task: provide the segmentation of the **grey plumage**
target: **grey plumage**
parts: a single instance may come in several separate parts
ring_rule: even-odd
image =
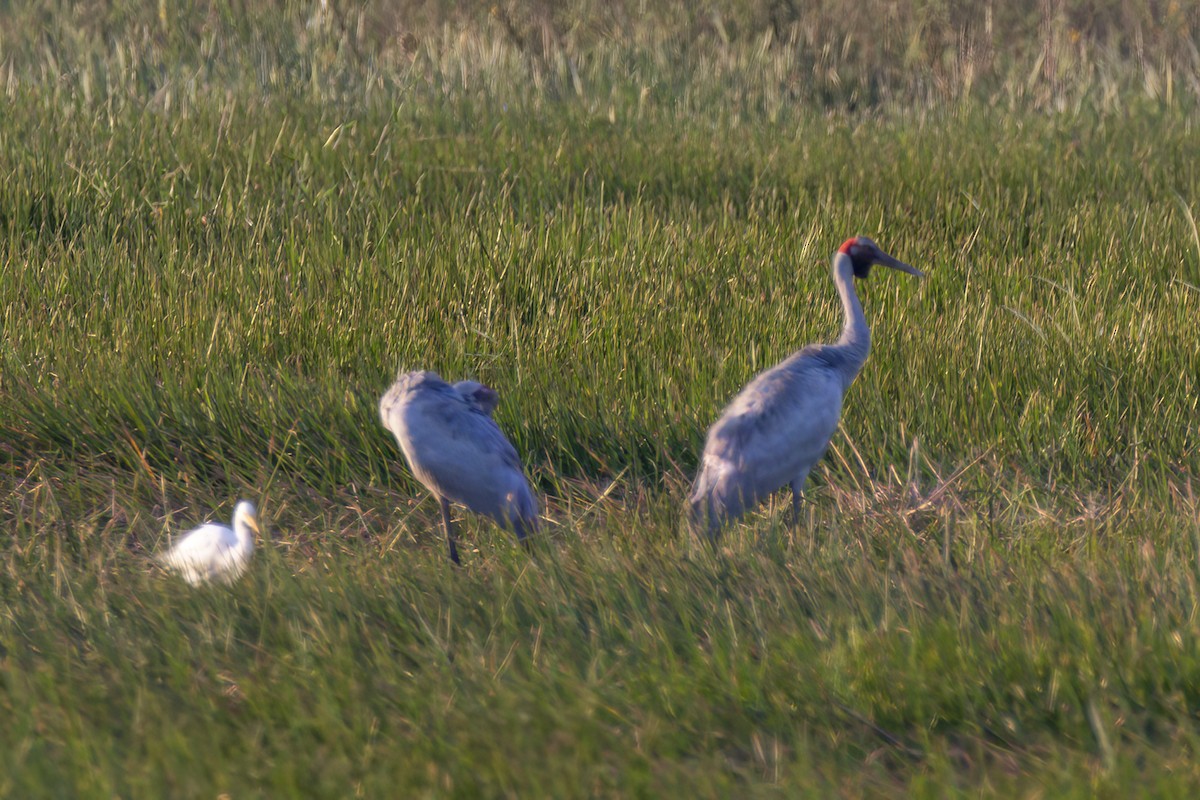
[[[840,418],[843,397],[869,355],[870,333],[853,285],[853,277],[866,278],[872,264],[881,264],[921,277],[921,272],[881,251],[869,238],[859,237],[845,241],[833,260],[833,278],[842,301],[845,321],[841,337],[834,344],[810,345],[755,377],[732,401],[708,433],[699,471],[689,501],[693,524],[706,524],[708,536],[715,540],[723,525],[735,520],[786,484],[793,489],[793,517],[798,521],[802,491],[809,472],[824,455]]]
[[[485,414],[491,416],[499,402],[498,393],[492,388],[473,380],[462,380],[453,384],[453,388],[469,402]]]
[[[439,498],[451,559],[459,563],[449,510],[451,500],[489,517],[522,539],[537,527],[538,506],[516,451],[490,415],[499,398],[493,390],[474,381],[464,381],[452,386],[431,371],[412,371],[401,375],[380,400],[380,415],[384,426],[393,433],[415,477]]]

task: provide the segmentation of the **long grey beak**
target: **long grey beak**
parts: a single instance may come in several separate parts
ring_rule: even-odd
[[[884,253],[880,252],[876,259],[876,263],[913,275],[920,278],[924,278],[924,273],[919,270]]]

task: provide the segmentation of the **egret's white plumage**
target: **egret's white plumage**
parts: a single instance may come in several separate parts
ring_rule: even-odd
[[[853,277],[865,279],[872,264],[880,264],[921,277],[923,273],[881,251],[871,239],[859,237],[847,240],[832,259],[833,278],[843,305],[845,320],[841,336],[835,344],[806,346],[779,364],[757,375],[732,401],[708,433],[699,471],[689,501],[693,522],[707,521],[708,536],[715,539],[722,525],[735,520],[784,485],[792,486],[794,521],[798,521],[802,488],[811,469],[823,457],[839,420],[844,395],[865,362],[871,345],[869,328],[853,286]]]
[[[499,397],[490,388],[469,380],[450,385],[433,372],[417,371],[401,374],[381,399],[379,410],[383,425],[394,434],[414,476],[439,499],[451,559],[459,564],[448,502],[453,501],[494,519],[499,525],[513,530],[520,540],[537,527],[538,506],[516,451],[490,415]]]
[[[200,526],[179,537],[159,559],[162,564],[177,572],[191,585],[198,586],[211,581],[231,583],[245,571],[254,549],[254,541],[259,531],[255,505],[248,501],[241,501],[236,505],[232,521],[232,527],[212,522]]]

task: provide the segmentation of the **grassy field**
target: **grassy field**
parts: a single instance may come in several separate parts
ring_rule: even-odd
[[[2,797],[482,796],[1193,796],[1200,784],[1200,278],[1197,12],[1184,3],[1151,13],[1135,3],[1010,4],[981,21],[958,4],[861,4],[843,20],[836,4],[735,3],[727,13],[683,14],[672,3],[476,6],[215,3],[83,6],[47,1],[0,10],[0,789]],[[801,527],[791,528],[786,493],[730,531],[715,554],[685,535],[681,509],[708,423],[755,372],[841,328],[828,258],[852,234],[864,234],[929,275],[923,282],[878,270],[859,288],[875,340],[828,456],[811,478]],[[462,515],[463,569],[447,563],[436,504],[410,476],[375,406],[400,367],[481,379],[502,393],[497,419],[523,455],[544,506],[543,536],[532,558],[484,520]],[[268,536],[239,584],[195,591],[150,562],[171,534],[211,517],[228,517],[238,496],[257,500]]]

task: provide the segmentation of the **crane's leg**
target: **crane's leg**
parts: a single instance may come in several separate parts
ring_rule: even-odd
[[[808,473],[806,470],[790,483],[793,494],[793,524],[796,528],[800,527],[801,516],[800,515],[803,496],[803,489]]]
[[[439,497],[441,512],[449,549],[449,556],[452,562],[457,565],[461,564],[457,549],[452,526],[449,501],[443,497]]]

